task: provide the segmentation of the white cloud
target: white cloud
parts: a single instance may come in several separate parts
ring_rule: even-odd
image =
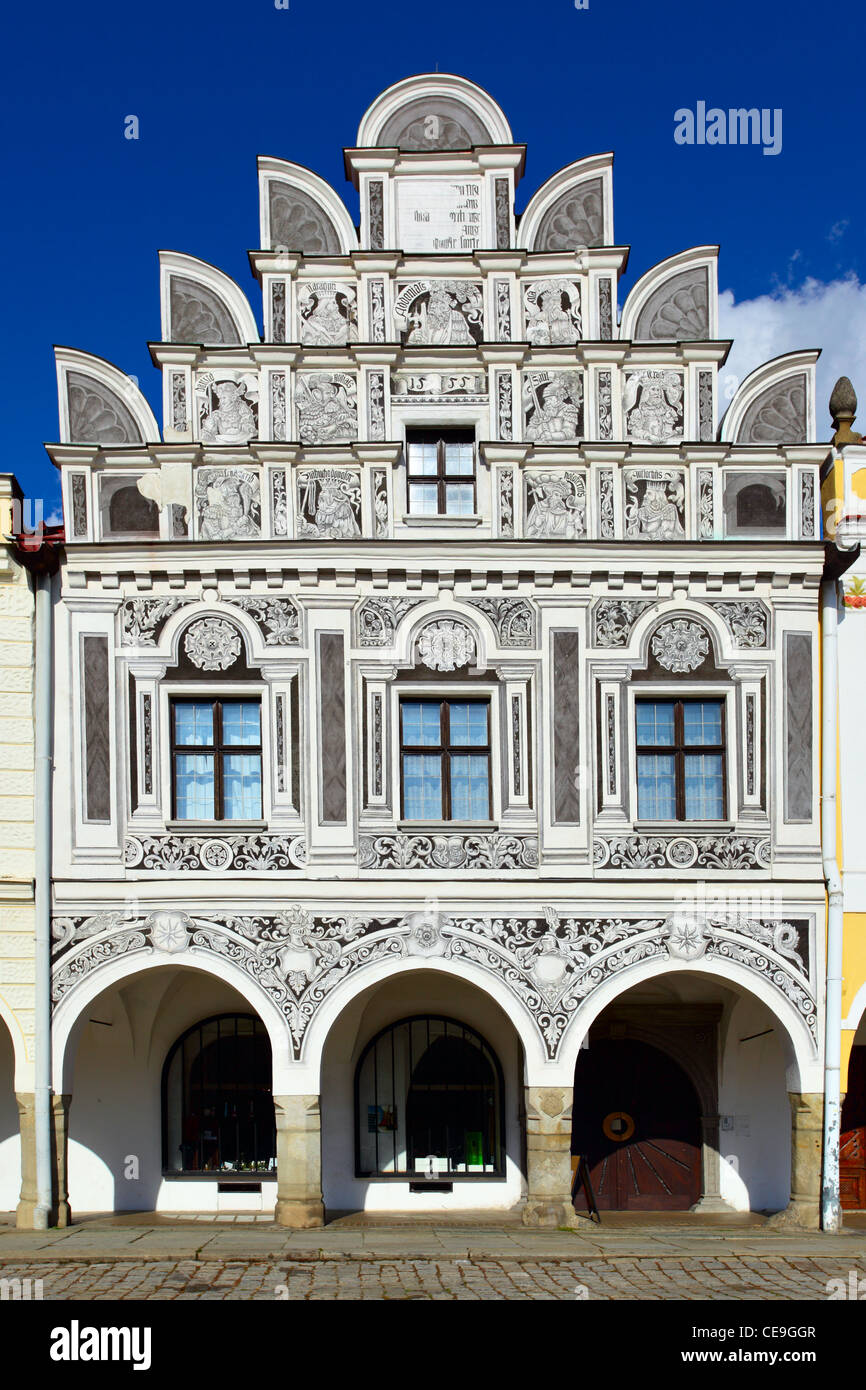
[[[858,395],[861,432],[866,426],[866,288],[853,274],[827,283],[809,277],[799,288],[782,288],[770,294],[737,303],[731,290],[724,290],[719,297],[719,334],[722,339],[733,339],[732,351],[720,374],[722,400],[719,410],[725,410],[736,379],[742,381],[748,373],[769,359],[797,349],[822,348],[817,365],[817,415],[819,439],[828,439],[831,431],[828,403],[835,382],[842,374],[850,378]]]

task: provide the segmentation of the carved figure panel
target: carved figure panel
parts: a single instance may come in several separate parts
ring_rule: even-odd
[[[626,501],[625,506],[625,531],[628,538],[643,537],[653,540],[683,539],[685,535],[685,492],[684,475],[680,470],[628,468],[625,472]]]
[[[557,346],[575,344],[581,337],[582,331],[580,286],[573,281],[557,279],[531,282],[525,285],[523,294],[527,341],[536,346]]]
[[[623,408],[627,437],[633,441],[652,444],[664,444],[682,439],[684,424],[684,386],[682,374],[674,371],[649,369],[625,374]]]
[[[195,476],[195,500],[199,539],[212,541],[258,537],[261,529],[261,495],[259,474],[255,470],[243,468],[206,468],[197,469]]]
[[[361,494],[360,473],[350,470],[327,468],[300,470],[297,477],[298,499],[298,532],[301,537],[327,539],[350,539],[361,535]]]
[[[202,441],[217,444],[244,444],[258,436],[258,378],[251,372],[222,371],[219,376],[207,371],[198,374],[195,383],[199,436]]]
[[[399,286],[393,311],[405,346],[451,345],[472,347],[482,340],[484,331],[482,290],[480,285],[467,281],[446,280],[436,281],[425,280]]]
[[[357,309],[357,293],[354,286],[332,281],[319,281],[301,284],[298,293],[300,321],[300,342],[305,345],[323,347],[336,346],[358,341]]]
[[[301,443],[320,444],[352,441],[358,436],[357,384],[354,376],[343,372],[328,373],[300,373],[297,378],[296,401],[298,417],[298,435]]]
[[[584,385],[581,371],[566,372],[533,372],[525,374],[523,385],[524,437],[529,441],[545,444],[568,442],[582,437],[584,432]]]
[[[584,473],[574,470],[558,471],[549,470],[542,472],[526,472],[526,512],[525,537],[546,539],[557,538],[572,540],[583,538],[586,534],[586,482]]]

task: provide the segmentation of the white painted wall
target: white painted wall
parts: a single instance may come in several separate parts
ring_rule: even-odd
[[[137,977],[105,992],[86,1009],[79,1033],[70,1111],[69,1186],[72,1213],[140,1210],[201,1211],[273,1209],[276,1193],[276,1181],[263,1182],[263,1194],[218,1195],[216,1179],[167,1180],[162,1177],[160,1093],[162,1070],[167,1053],[180,1034],[197,1021],[221,1012],[251,1012],[246,1001],[226,984],[203,973],[166,967]],[[125,1177],[131,1155],[138,1159],[138,1179]]]
[[[866,610],[842,606],[840,610],[838,641],[839,675],[840,789],[842,820],[842,846],[845,883],[845,910],[851,912],[866,912],[866,837],[863,833],[866,817],[866,726],[862,716],[863,692],[866,687]],[[866,580],[866,567],[859,561],[843,579],[849,589],[854,576]]]
[[[503,1010],[480,991],[453,978],[426,970],[383,983],[357,997],[340,1015],[329,1034],[323,1058],[322,1107],[323,1145],[323,1186],[326,1211],[452,1211],[477,1209],[506,1210],[516,1205],[523,1193],[520,1110],[523,1083],[517,1035]],[[495,1052],[503,1069],[505,1090],[506,1180],[455,1181],[451,1194],[409,1193],[409,1182],[360,1180],[354,1177],[354,1074],[362,1049],[380,1029],[404,1017],[427,1013],[444,1015],[464,1022],[480,1033]]]
[[[780,1024],[763,1004],[749,995],[737,997],[727,1008],[720,1025],[721,1080],[719,1098],[720,1116],[730,1118],[733,1127],[720,1130],[721,1194],[736,1210],[782,1210],[788,1205],[790,1184],[791,1113],[787,1097],[785,1060],[780,1037]]]

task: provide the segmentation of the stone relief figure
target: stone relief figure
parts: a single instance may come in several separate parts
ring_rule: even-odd
[[[395,316],[403,328],[403,340],[406,346],[450,345],[457,346],[473,346],[482,340],[483,332],[483,300],[480,285],[464,281],[419,281],[402,288],[395,302]]]
[[[525,529],[525,538],[560,538],[572,540],[584,537],[586,533],[586,502],[585,481],[582,474],[570,470],[562,473],[550,471],[527,474],[527,517]]]
[[[358,337],[357,318],[357,296],[354,286],[344,286],[335,282],[312,282],[299,288],[300,339],[303,344],[313,346],[335,346],[357,341]]]
[[[330,539],[348,539],[360,536],[361,487],[359,475],[349,470],[327,469],[310,469],[298,474],[299,515],[299,534],[304,537]]]
[[[317,444],[352,440],[357,437],[357,385],[354,377],[346,373],[300,374],[297,379],[297,400],[299,438],[302,443]]]
[[[195,493],[199,538],[203,540],[218,540],[259,537],[260,532],[261,504],[259,475],[254,471],[247,469],[226,469],[202,468],[196,472]]]
[[[196,389],[201,440],[212,443],[245,443],[256,437],[258,428],[258,382],[252,374],[228,376],[216,380],[212,373],[206,372],[197,377]]]
[[[626,480],[625,528],[627,537],[645,537],[652,540],[684,539],[684,508],[685,490],[682,474],[674,470],[628,469]]]
[[[681,437],[683,432],[683,378],[678,372],[651,369],[626,375],[623,407],[628,437],[633,440],[654,444],[663,444]]]
[[[527,373],[524,384],[524,437],[529,441],[548,444],[576,440],[583,432],[583,384],[580,372],[546,373]]]
[[[558,278],[558,280],[534,282],[526,287],[524,294],[527,339],[531,344],[539,346],[557,346],[575,344],[581,337],[580,289],[576,283]]]

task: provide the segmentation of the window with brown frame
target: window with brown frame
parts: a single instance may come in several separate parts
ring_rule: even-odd
[[[475,443],[474,431],[456,430],[419,430],[407,430],[406,444],[407,464],[408,508],[410,515],[431,516],[473,516],[476,508]]]
[[[486,821],[492,819],[492,790],[490,772],[490,708],[488,699],[441,700],[437,699],[402,699],[400,706],[401,742],[401,813],[404,820]]]
[[[259,700],[239,699],[220,700],[174,699],[171,705],[172,813],[176,820],[215,821],[250,821],[262,819],[262,766],[261,705]]]
[[[721,821],[726,817],[725,712],[723,699],[638,699],[635,705],[637,770],[638,820]]]

